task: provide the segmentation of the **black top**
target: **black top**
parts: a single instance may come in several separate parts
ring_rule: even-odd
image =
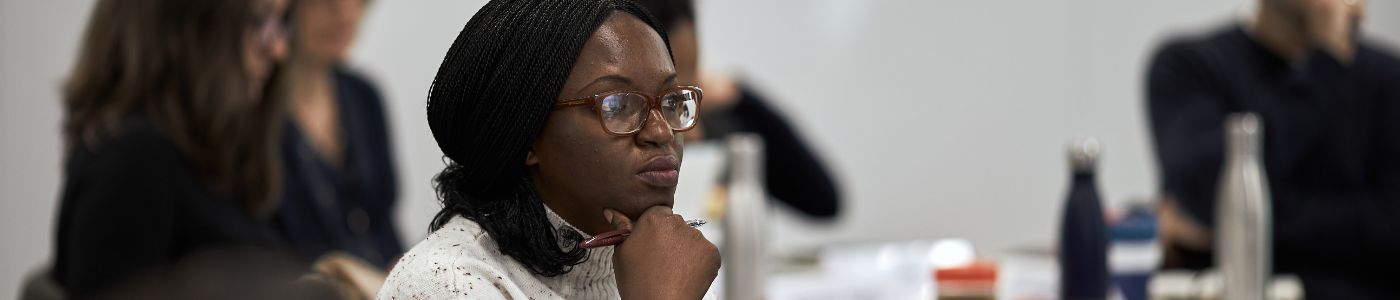
[[[1204,224],[1213,224],[1218,181],[1222,166],[1224,116],[1229,112],[1255,112],[1264,120],[1263,161],[1272,199],[1275,272],[1300,274],[1308,299],[1400,298],[1400,285],[1395,285],[1393,271],[1400,268],[1400,177],[1400,61],[1367,43],[1360,43],[1351,66],[1344,65],[1325,52],[1314,49],[1301,64],[1293,64],[1270,51],[1249,36],[1240,26],[1236,25],[1207,36],[1178,39],[1168,43],[1154,56],[1148,78],[1148,102],[1163,192],[1178,199],[1188,213]],[[1203,267],[1211,264],[1209,253],[1187,253],[1188,266]]]
[[[269,226],[255,218],[238,203],[213,191],[166,133],[140,118],[130,118],[111,134],[103,134],[92,147],[74,145],[67,154],[57,227],[53,276],[72,298],[83,298],[118,284],[163,270],[188,255],[219,248],[274,245],[276,239]]]
[[[811,217],[826,219],[834,218],[838,214],[840,206],[840,196],[838,186],[816,155],[800,137],[797,131],[780,115],[768,106],[765,100],[749,89],[746,85],[739,84],[739,95],[731,109],[703,115],[700,124],[704,129],[707,139],[717,139],[736,132],[750,132],[758,135],[764,140],[765,152],[765,180],[767,192],[780,201]]]
[[[282,201],[276,220],[278,229],[304,258],[312,260],[331,250],[345,251],[380,267],[387,267],[392,259],[402,254],[403,250],[392,217],[397,189],[385,113],[379,93],[371,84],[356,74],[337,68],[333,75],[345,159],[339,167],[321,157],[296,123],[289,120],[284,128],[280,151],[284,166]]]

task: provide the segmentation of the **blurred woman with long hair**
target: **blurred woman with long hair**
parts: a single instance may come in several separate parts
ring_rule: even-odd
[[[62,129],[67,149],[56,238],[53,277],[73,299],[102,293],[136,278],[160,277],[181,261],[204,252],[235,248],[266,248],[276,243],[276,236],[265,223],[275,209],[280,180],[275,146],[285,104],[279,100],[276,67],[287,51],[286,0],[102,0],[95,5],[73,70],[63,92],[64,119]]]

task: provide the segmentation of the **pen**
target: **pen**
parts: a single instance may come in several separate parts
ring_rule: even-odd
[[[616,245],[619,244],[627,238],[631,232],[627,229],[621,229],[603,233],[586,240],[580,243],[580,247],[587,249]],[[694,219],[685,221],[688,226],[695,228],[707,224],[707,221],[698,219]]]

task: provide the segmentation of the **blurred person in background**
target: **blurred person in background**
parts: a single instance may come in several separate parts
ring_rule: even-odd
[[[1163,206],[1163,236],[1169,246],[1167,267],[1202,269],[1213,265],[1211,236],[1224,149],[1223,123],[1227,113],[1255,112],[1264,120],[1263,161],[1272,196],[1274,272],[1300,275],[1308,299],[1400,299],[1400,286],[1395,285],[1392,273],[1400,268],[1400,190],[1400,83],[1400,60],[1359,36],[1364,4],[1361,0],[1260,0],[1257,12],[1247,24],[1233,24],[1206,35],[1172,39],[1155,54],[1148,74],[1147,103],[1161,174],[1161,187],[1168,200]]]
[[[758,94],[749,86],[721,74],[703,74],[699,68],[699,49],[694,6],[691,0],[639,0],[666,29],[681,84],[699,85],[706,90],[706,101],[702,113],[701,128],[686,133],[691,140],[722,140],[730,134],[747,132],[759,135],[764,141],[765,150],[764,181],[769,194],[807,216],[825,220],[834,219],[840,211],[841,198],[838,185],[811,147],[799,136],[799,132],[769,104],[770,101]]]
[[[281,183],[277,146],[286,107],[282,62],[288,53],[288,0],[103,0],[95,4],[72,74],[63,90],[65,159],[52,266],[46,283],[41,276],[26,283],[25,298],[112,298],[233,299],[367,297],[380,282],[344,274],[364,267],[337,257],[320,258],[314,266],[286,252],[270,222],[277,210]]]
[[[63,92],[64,119],[62,128],[67,150],[55,242],[53,278],[72,298],[87,298],[143,276],[162,276],[161,271],[196,253],[238,247],[271,248],[277,238],[265,222],[276,210],[279,180],[275,144],[284,105],[274,93],[274,70],[286,54],[286,0],[107,0],[96,3],[75,66]]]
[[[298,0],[292,9],[294,22],[288,71],[289,120],[282,131],[280,150],[284,167],[281,206],[275,219],[277,228],[290,245],[306,258],[313,259],[334,251],[348,254],[385,270],[403,250],[392,219],[397,188],[385,113],[380,94],[373,84],[344,66],[368,0]]]
[[[432,134],[450,163],[434,180],[444,206],[432,223],[433,233],[409,250],[394,268],[379,295],[380,299],[617,299],[701,299],[718,273],[719,250],[680,216],[671,212],[683,154],[683,131],[695,128],[701,97],[699,88],[680,85],[661,25],[635,3],[627,0],[497,0],[488,2],[467,23],[445,57],[430,90],[427,111]],[[585,239],[619,229],[632,230],[621,244],[588,249],[579,244]]]

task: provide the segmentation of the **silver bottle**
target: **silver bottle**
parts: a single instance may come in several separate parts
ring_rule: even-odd
[[[1224,166],[1219,185],[1216,218],[1215,258],[1223,279],[1223,299],[1241,300],[1264,299],[1267,283],[1271,277],[1271,256],[1272,238],[1270,198],[1266,175],[1261,161],[1262,149],[1263,123],[1257,115],[1250,113],[1227,115],[1225,126],[1225,145]]]
[[[764,289],[766,269],[764,240],[767,214],[763,164],[764,160],[764,146],[761,138],[753,134],[740,134],[729,137],[727,141],[730,170],[729,196],[724,219],[724,240],[722,245],[724,286],[725,299],[760,299],[764,297]]]

